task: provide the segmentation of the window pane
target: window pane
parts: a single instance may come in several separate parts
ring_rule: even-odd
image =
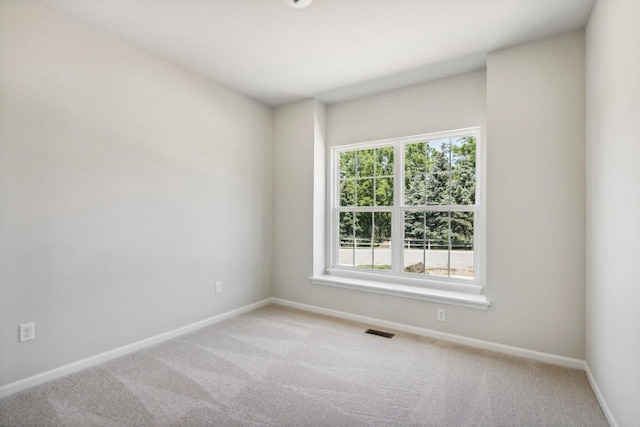
[[[376,149],[376,176],[393,176],[394,152],[394,146],[389,146],[387,147],[383,147]]]
[[[374,178],[368,178],[364,179],[356,179],[356,190],[357,206],[374,206]]]
[[[424,174],[414,174],[405,178],[405,204],[408,206],[415,206],[422,205],[426,204],[426,178]]]
[[[471,170],[455,170],[452,172],[451,183],[451,198],[453,204],[466,205],[471,205],[475,204],[475,193],[476,185],[475,187],[476,177],[475,172]]]
[[[425,142],[420,142],[418,143],[406,144],[404,153],[405,157],[405,172],[406,176],[410,176],[418,174],[424,174],[427,170],[427,153],[426,148],[427,146]]]
[[[352,151],[340,153],[340,179],[349,178],[355,178],[356,164],[356,153]]]
[[[450,172],[450,164],[451,146],[450,141],[447,137],[446,139],[442,139],[429,141],[426,149],[427,173],[435,173]]]
[[[367,149],[365,150],[360,150],[356,152],[357,157],[356,168],[356,175],[360,177],[374,177],[374,157],[375,149]]]
[[[452,140],[452,152],[451,156],[452,160],[452,171],[451,192],[453,201],[452,203],[464,205],[470,205],[475,204],[475,187],[476,175],[475,171],[476,153],[476,142],[474,137],[469,136]]]
[[[475,170],[476,152],[476,142],[475,137],[469,136],[464,137],[451,139],[451,159],[452,169],[462,169]]]
[[[404,256],[404,272],[424,273],[424,269],[425,227],[425,213],[421,211],[406,211],[405,216]]]
[[[375,193],[376,197],[375,206],[393,206],[393,178],[376,178],[375,182],[376,188]]]
[[[451,212],[451,253],[450,257],[451,271],[451,276],[470,279],[474,277],[474,212]]]
[[[372,226],[373,212],[355,212],[355,266],[362,268],[373,268],[373,245],[372,241],[373,231]]]
[[[450,192],[451,188],[451,174],[447,172],[439,173],[427,175],[426,184],[426,204],[431,205],[444,205],[451,204],[451,197]]]
[[[374,225],[373,250],[374,269],[391,270],[392,266],[391,258],[391,244],[392,214],[389,212],[377,212],[373,214]]]
[[[354,216],[353,212],[340,212],[339,217],[339,234],[340,242],[339,246],[338,263],[339,265],[348,266],[353,266],[354,264],[355,251],[354,220]]]
[[[404,265],[405,272],[430,274],[430,275],[449,276],[449,212],[425,212],[405,212],[405,232]]]
[[[355,206],[356,202],[356,182],[352,178],[348,180],[342,180],[340,183],[340,206]]]
[[[426,233],[425,256],[425,273],[438,276],[449,276],[449,241],[450,237],[449,232],[449,212],[425,212]]]

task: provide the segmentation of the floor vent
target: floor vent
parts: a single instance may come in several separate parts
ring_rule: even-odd
[[[365,333],[379,336],[391,339],[395,334],[381,331],[373,329],[369,329],[365,331]]]

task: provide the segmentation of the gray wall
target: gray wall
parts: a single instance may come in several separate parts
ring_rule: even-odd
[[[275,216],[286,215],[292,228],[287,234],[274,233],[274,245],[280,249],[274,261],[274,293],[276,297],[372,317],[579,359],[584,357],[584,35],[578,32],[496,52],[489,55],[487,72],[480,71],[328,106],[326,132],[328,146],[352,143],[481,125],[487,129],[488,165],[488,239],[487,292],[493,305],[486,311],[447,306],[447,323],[436,322],[436,304],[432,303],[310,284],[308,278],[312,271],[311,234],[313,171],[313,123],[310,101],[276,109],[277,127],[289,129],[284,139],[276,132],[274,142],[278,147],[298,144],[291,152],[281,150],[274,159],[277,173],[297,179],[295,183],[282,179],[275,187]],[[288,214],[284,199],[289,204],[296,199],[295,217]],[[295,158],[306,166],[294,165]]]
[[[309,99],[276,108],[274,112],[273,197],[273,236],[272,257],[273,265],[279,268],[273,268],[273,284],[274,296],[285,295],[289,284],[308,283],[308,277],[312,274],[313,258],[313,221],[314,160],[315,117],[316,100]]]
[[[584,96],[584,32],[575,32],[492,53],[488,58],[487,100],[488,120],[488,183],[487,198],[488,238],[487,289],[497,319],[491,321],[489,340],[580,359],[584,358],[585,289],[584,232],[585,223]]]
[[[31,2],[5,1],[0,2],[0,253],[0,385],[161,333],[271,296],[271,259],[267,248],[271,247],[271,159],[272,109],[153,56],[104,37]],[[19,323],[36,321],[36,340],[17,344]],[[214,294],[214,281],[224,281],[223,294]]]
[[[638,219],[640,215],[640,168],[638,164],[640,157],[640,2],[633,0],[610,0],[597,2],[587,27],[587,238],[587,337],[586,360],[605,400],[620,426],[640,426],[640,311],[638,307],[640,292],[637,266],[640,259],[640,227]]]

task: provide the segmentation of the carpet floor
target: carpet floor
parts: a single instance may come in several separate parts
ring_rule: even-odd
[[[583,372],[402,333],[390,339],[363,333],[368,325],[271,305],[155,346],[50,382],[0,400],[0,426],[128,426],[421,426],[607,426],[606,421]]]

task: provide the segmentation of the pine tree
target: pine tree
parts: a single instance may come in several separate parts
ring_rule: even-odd
[[[450,143],[446,142],[441,144],[439,149],[430,146],[430,158],[433,159],[432,164],[427,180],[427,204],[434,205],[447,205],[451,203],[451,190]],[[449,215],[444,212],[428,212],[425,218],[428,240],[435,242],[436,245],[441,247],[448,246],[449,236]]]
[[[471,205],[475,204],[476,156],[476,142],[474,137],[464,137],[457,140],[452,147],[452,183],[451,181],[453,203],[460,205]],[[474,216],[472,212],[453,212],[451,216],[451,237],[453,245],[462,249],[467,249],[472,247],[474,231]]]

